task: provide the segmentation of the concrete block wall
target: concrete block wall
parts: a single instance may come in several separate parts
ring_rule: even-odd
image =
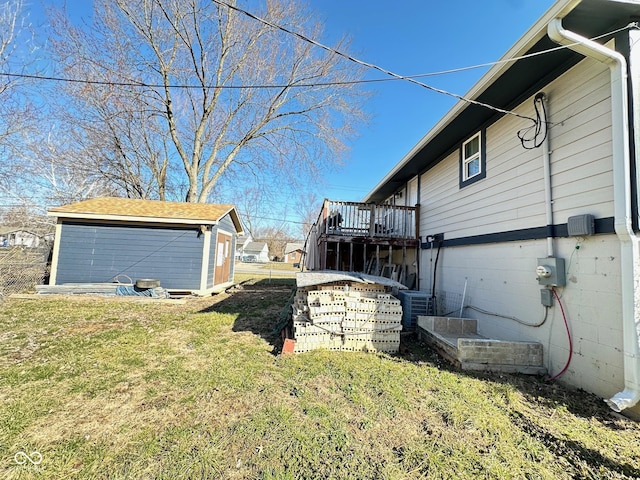
[[[450,317],[426,316],[418,316],[418,325],[427,330],[439,333],[448,334],[473,334],[477,333],[477,320],[473,319]]]
[[[448,359],[458,365],[463,369],[543,374],[546,370],[543,364],[543,344],[533,341],[517,341],[493,339],[488,339],[477,334],[478,321],[474,319],[450,317],[418,316],[418,332],[430,343]]]
[[[294,352],[303,352],[321,348],[330,350],[349,351],[372,351],[394,353],[399,350],[402,313],[400,301],[388,293],[383,285],[338,282],[340,283],[298,289],[292,306],[295,343]]]
[[[459,360],[464,363],[467,362],[489,365],[521,365],[542,366],[543,354],[541,344],[536,342],[520,342],[504,341],[492,339],[467,339],[459,338],[457,344]]]

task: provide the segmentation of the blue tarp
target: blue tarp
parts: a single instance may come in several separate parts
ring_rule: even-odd
[[[163,288],[160,287],[144,289],[136,287],[135,285],[118,285],[116,288],[116,296],[136,296],[156,298],[168,298],[169,296],[168,292]]]

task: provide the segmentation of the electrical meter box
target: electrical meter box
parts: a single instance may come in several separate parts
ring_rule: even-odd
[[[554,257],[538,258],[537,260],[536,275],[539,285],[550,286],[566,286],[566,281],[565,266],[564,259]]]

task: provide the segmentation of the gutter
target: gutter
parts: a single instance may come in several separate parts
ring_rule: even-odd
[[[573,32],[563,29],[561,18],[554,18],[547,26],[548,35],[556,43],[564,45],[586,57],[594,59],[609,66],[611,79],[612,126],[614,210],[614,220],[615,232],[621,244],[621,280],[624,389],[605,401],[611,409],[618,412],[635,406],[640,400],[640,241],[633,230],[632,223],[632,211],[631,172],[628,112],[627,63],[622,54]]]

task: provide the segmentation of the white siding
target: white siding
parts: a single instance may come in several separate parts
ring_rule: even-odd
[[[602,235],[579,239],[569,238],[556,240],[557,255],[565,259],[568,276],[567,287],[558,289],[573,339],[574,353],[569,369],[561,379],[604,397],[610,397],[622,388],[622,351],[619,244],[615,235]],[[540,302],[540,287],[535,278],[536,258],[546,256],[546,243],[542,241],[528,241],[468,247],[443,248],[440,254],[436,279],[436,295],[441,304],[446,297],[446,303],[437,305],[458,316],[466,281],[467,286],[464,304],[533,324],[542,321],[545,309]],[[468,308],[464,310],[464,316],[479,319],[479,332],[488,337],[510,340],[534,340],[543,343],[546,367],[551,375],[563,369],[568,356],[568,339],[561,311],[557,305],[549,310],[549,315],[543,326],[537,328],[524,326],[512,320],[484,314]],[[427,291],[431,289],[432,272],[429,268],[436,253],[423,249],[421,260],[421,289]]]
[[[459,189],[459,152],[455,151],[421,177],[420,226],[422,235],[444,233],[446,240],[477,235],[546,226],[544,198],[542,148],[525,151],[515,133],[530,125],[526,120],[507,115],[486,129],[486,178]],[[562,369],[569,355],[567,335],[561,310],[555,301],[543,326],[531,327],[503,317],[516,317],[527,324],[541,321],[545,311],[541,304],[539,285],[535,277],[536,259],[547,256],[546,240],[442,248],[436,274],[436,297],[440,299],[440,313],[459,313],[466,281],[465,303],[502,316],[488,315],[466,308],[463,316],[479,319],[479,330],[485,336],[516,340],[535,340],[542,343],[549,373],[553,375]],[[613,217],[613,196],[610,89],[608,68],[592,60],[584,60],[544,88],[548,103],[554,224],[563,224],[572,215],[589,213],[598,218]],[[623,388],[623,377],[620,244],[614,233],[583,238],[555,239],[556,256],[566,260],[567,287],[557,289],[564,307],[574,344],[573,359],[562,380],[607,398]],[[420,284],[422,290],[431,292],[436,249],[420,251]],[[518,114],[534,116],[532,97],[515,109]]]
[[[421,176],[421,232],[426,233],[444,233],[447,239],[542,226],[546,224],[545,218],[542,149],[527,150],[522,147],[516,133],[531,124],[526,120],[508,114],[486,130],[486,178],[464,188],[459,189],[459,151],[454,151],[441,163]],[[599,217],[613,216],[612,194],[610,109],[608,69],[592,61],[583,61],[561,77],[543,89],[548,98],[548,111],[551,124],[550,137],[554,223],[565,223],[568,217],[576,214],[589,213]],[[515,110],[522,115],[533,116],[533,98],[529,98]]]
[[[415,177],[409,181],[407,185],[406,206],[415,206],[418,202],[418,177]]]

